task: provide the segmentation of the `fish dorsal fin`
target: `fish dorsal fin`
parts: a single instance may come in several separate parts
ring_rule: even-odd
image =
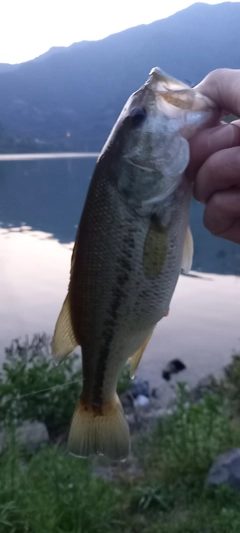
[[[191,232],[190,227],[188,226],[185,237],[183,252],[181,268],[186,275],[191,269],[192,265],[193,253],[194,246],[193,245],[193,240]]]
[[[145,274],[150,277],[154,278],[158,276],[161,272],[164,265],[167,253],[168,241],[168,227],[161,226],[161,225],[154,221],[152,221],[147,234],[144,245],[143,258],[143,265]]]
[[[56,363],[61,363],[66,356],[67,356],[77,347],[78,343],[75,337],[72,326],[71,321],[70,312],[69,297],[69,293],[64,302],[56,324],[53,339],[51,344],[52,350],[54,357]]]
[[[135,376],[135,374],[143,354],[150,339],[152,335],[152,331],[147,337],[144,342],[141,346],[130,358],[130,374],[132,380]]]

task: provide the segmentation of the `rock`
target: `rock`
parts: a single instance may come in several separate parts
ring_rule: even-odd
[[[45,424],[40,422],[34,421],[35,422],[28,421],[24,421],[22,425],[16,430],[16,438],[19,444],[29,449],[29,451],[37,451],[43,444],[47,444],[49,441],[49,436],[47,428]]]
[[[153,387],[151,394],[152,398],[159,399],[161,398],[161,394],[159,389],[155,387],[154,389]]]
[[[17,426],[15,430],[15,437],[16,443],[20,446],[25,448],[31,452],[35,452],[39,450],[43,444],[47,444],[50,440],[47,428],[44,423],[36,421],[24,421],[21,425]],[[7,440],[6,430],[3,428],[0,432],[0,453],[3,452],[7,445]]]
[[[130,427],[135,427],[136,423],[136,418],[134,413],[128,413],[130,414],[125,414],[125,417]]]
[[[199,401],[203,399],[207,394],[211,394],[215,392],[216,388],[216,382],[213,376],[211,375],[210,375],[203,378],[198,382],[196,386],[191,389],[188,394],[189,400],[194,403]]]
[[[172,375],[178,373],[182,371],[187,368],[186,367],[185,365],[181,360],[177,359],[174,359],[170,361],[163,370],[162,373],[162,377],[167,381],[169,381],[170,380]]]
[[[155,404],[154,405],[150,399],[148,402],[148,404],[146,404],[144,399],[144,405],[137,404],[137,400],[142,397],[138,397],[134,402],[134,406],[133,411],[125,414],[126,419],[130,427],[133,432],[145,429],[148,429],[155,425],[159,419],[165,418],[173,413],[173,409],[166,408],[162,408]]]
[[[149,403],[149,398],[142,394],[141,394],[136,397],[138,398],[135,398],[133,403],[135,408],[138,407],[144,407],[148,405]]]
[[[143,380],[139,378],[135,377],[130,386],[130,391],[133,397],[133,398],[137,398],[138,396],[142,395],[148,398],[149,398],[150,394],[149,382],[147,380]]]
[[[220,455],[214,463],[211,468],[208,475],[206,480],[206,484],[208,487],[212,487],[224,484],[226,484],[238,491],[240,491],[240,448],[235,448],[237,449],[232,449]]]
[[[125,391],[127,392],[122,393],[120,397],[121,403],[125,411],[127,411],[132,410],[133,406],[133,403],[134,399],[132,395],[129,391]]]

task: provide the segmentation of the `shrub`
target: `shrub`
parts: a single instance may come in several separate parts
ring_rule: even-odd
[[[46,424],[50,432],[58,431],[65,426],[69,424],[79,395],[82,387],[82,374],[80,366],[81,359],[78,355],[74,354],[66,358],[61,365],[56,366],[51,355],[50,344],[50,339],[45,335],[35,335],[31,341],[27,337],[23,343],[18,339],[13,340],[9,348],[5,348],[6,359],[0,372],[0,422],[8,423],[19,422],[23,420],[37,420]],[[128,388],[130,380],[129,370],[126,366],[118,383],[118,393],[124,392]]]
[[[12,343],[10,347],[5,349],[6,359],[0,373],[0,404],[1,422],[21,421],[25,419],[43,421],[51,431],[69,423],[79,393],[81,388],[82,374],[77,364],[78,357],[74,355],[67,358],[60,366],[56,367],[50,354],[50,345],[49,338],[45,335],[35,335],[30,342],[27,337],[23,343],[16,339]]]

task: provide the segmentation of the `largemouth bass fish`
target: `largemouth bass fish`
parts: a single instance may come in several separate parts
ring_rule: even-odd
[[[83,389],[74,413],[69,436],[69,450],[72,454],[85,457],[93,454],[103,454],[114,460],[126,459],[130,446],[129,429],[116,390],[119,375],[128,358],[133,375],[156,325],[168,312],[170,303],[181,269],[188,271],[191,267],[193,248],[191,233],[188,227],[191,186],[184,173],[189,161],[189,138],[212,118],[216,112],[215,104],[197,91],[163,73],[159,68],[154,68],[145,84],[128,99],[97,161],[77,233],[72,259],[69,289],[56,325],[52,345],[56,360],[60,362],[80,344],[82,351]]]

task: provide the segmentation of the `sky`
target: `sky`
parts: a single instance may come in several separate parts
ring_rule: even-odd
[[[195,3],[190,0],[104,0],[0,0],[0,63],[20,63],[39,56],[53,46],[68,46],[74,42],[78,42],[82,40],[97,40],[130,27],[149,23],[169,16]],[[206,3],[213,4],[222,3],[221,0],[210,0]]]

